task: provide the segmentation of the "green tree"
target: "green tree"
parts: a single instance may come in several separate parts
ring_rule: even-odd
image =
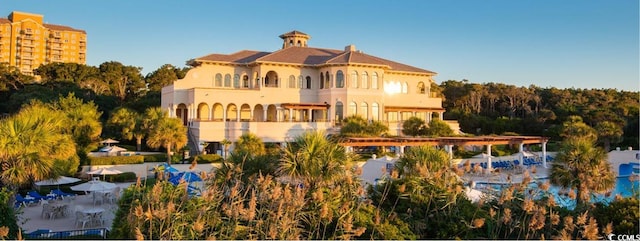
[[[432,119],[429,123],[428,127],[425,134],[428,136],[433,137],[445,137],[454,136],[454,132],[453,131],[447,123],[441,120],[437,119]]]
[[[145,79],[148,84],[148,88],[152,91],[160,91],[162,87],[172,84],[176,80],[183,78],[188,70],[188,68],[177,68],[170,64],[165,64],[156,70],[148,74]]]
[[[560,186],[564,188],[570,188],[576,191],[577,201],[577,207],[590,200],[591,194],[596,193],[602,193],[610,191],[615,186],[615,177],[607,158],[607,153],[600,148],[595,147],[595,141],[588,138],[573,137],[565,140],[556,156],[551,168],[550,179],[552,184]]]
[[[344,168],[354,160],[354,157],[345,152],[344,148],[336,143],[328,141],[324,132],[307,132],[295,138],[293,142],[288,144],[284,151],[279,168],[279,173],[294,180],[299,180],[306,186],[316,186],[322,183],[333,183],[337,176],[344,174]]]
[[[370,122],[358,115],[354,115],[346,118],[342,120],[342,126],[340,130],[340,135],[345,136],[380,136],[388,131],[388,127],[381,122],[375,121]]]
[[[253,156],[257,156],[264,155],[266,152],[264,144],[261,139],[252,133],[245,133],[239,137],[237,141],[233,152],[241,156],[248,155]]]
[[[21,186],[30,184],[34,181],[47,179],[60,175],[59,169],[54,167],[56,160],[70,160],[75,156],[76,151],[72,136],[65,131],[69,122],[62,112],[53,110],[41,104],[34,103],[24,108],[15,116],[0,120],[0,180],[4,186],[7,186],[14,190]]]
[[[62,111],[66,116],[69,122],[65,125],[66,129],[65,132],[71,134],[76,145],[76,150],[79,157],[86,157],[87,153],[97,148],[102,130],[102,124],[99,119],[101,115],[96,106],[93,102],[85,103],[80,99],[76,97],[72,92],[65,97],[60,97],[57,101],[52,104],[52,108]]]
[[[26,84],[33,82],[34,78],[31,76],[25,75],[20,72],[18,68],[9,65],[5,63],[0,63],[0,91],[9,91],[7,90],[15,91],[21,89]]]
[[[156,148],[161,146],[165,148],[167,153],[167,161],[170,165],[171,161],[171,152],[172,148],[176,148],[176,150],[183,146],[187,143],[187,132],[186,127],[182,125],[182,120],[175,118],[170,118],[166,115],[158,121],[153,127],[148,135],[147,141],[147,145],[153,148]]]
[[[404,121],[403,124],[403,129],[402,131],[404,135],[413,136],[421,136],[426,134],[426,124],[424,120],[418,117],[410,117],[410,118]]]
[[[565,139],[580,138],[585,138],[594,142],[597,138],[597,134],[595,130],[591,127],[584,123],[582,118],[579,116],[570,116],[567,121],[564,122],[561,131],[560,136]]]
[[[143,129],[144,124],[142,116],[136,112],[127,108],[122,107],[115,110],[112,114],[107,124],[113,127],[121,130],[121,134],[123,138],[127,140],[136,139],[136,150],[139,151],[141,150],[142,140],[145,136],[146,132],[144,128]]]
[[[605,151],[611,151],[610,147],[611,143],[619,143],[622,139],[623,133],[623,129],[618,125],[612,122],[608,121],[599,122],[595,127],[598,135],[598,139],[603,142]]]
[[[140,72],[142,68],[131,66],[126,66],[118,62],[112,61],[110,62],[104,62],[99,66],[100,76],[104,82],[108,84],[110,91],[109,93],[117,97],[123,104],[125,100],[133,100],[142,95],[141,93],[146,90],[145,82]]]

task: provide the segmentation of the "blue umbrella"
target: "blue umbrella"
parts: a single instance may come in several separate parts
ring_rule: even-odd
[[[176,173],[180,172],[180,171],[169,164],[165,163],[163,163],[158,165],[155,167],[160,167],[161,170],[163,170],[163,172]],[[155,169],[150,169],[150,171],[153,171]]]
[[[184,179],[184,181],[189,183],[203,181],[201,177],[197,173],[193,172],[181,172],[177,174],[169,179],[170,182],[177,185],[180,181],[180,180]]]

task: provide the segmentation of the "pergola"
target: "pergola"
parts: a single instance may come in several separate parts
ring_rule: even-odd
[[[520,159],[522,159],[523,148],[525,144],[542,144],[542,156],[543,164],[546,168],[546,144],[549,139],[548,137],[532,136],[478,136],[476,137],[437,137],[433,138],[419,137],[397,137],[393,138],[375,137],[352,137],[342,139],[339,144],[346,147],[382,146],[388,147],[393,146],[400,147],[400,154],[404,151],[403,147],[408,146],[435,145],[440,146],[444,146],[450,157],[453,158],[453,146],[478,145],[487,145],[488,159],[487,167],[491,170],[491,145],[519,145]],[[523,165],[523,160],[520,160],[520,164]]]

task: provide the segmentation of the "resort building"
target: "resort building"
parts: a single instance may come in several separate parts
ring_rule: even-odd
[[[293,31],[278,36],[283,40],[282,49],[272,52],[245,50],[230,54],[212,54],[189,60],[188,64],[194,67],[185,76],[162,89],[161,107],[169,112],[170,116],[181,118],[184,124],[189,127],[189,137],[192,142],[214,144],[209,151],[218,151],[222,148],[219,143],[225,139],[235,142],[243,133],[254,133],[265,142],[286,142],[307,130],[320,130],[332,133],[339,131],[339,121],[348,116],[358,115],[368,120],[378,120],[386,123],[392,135],[401,135],[402,121],[414,115],[428,122],[433,118],[439,118],[443,115],[442,99],[431,92],[430,88],[434,81],[435,72],[366,54],[350,44],[341,50],[309,47],[310,36],[299,31]]]
[[[85,31],[76,29],[66,26],[43,23],[43,15],[13,11],[7,18],[0,18],[0,63],[7,63],[11,66],[16,66],[23,74],[33,75],[33,70],[41,65],[56,62],[86,64],[86,48],[87,40]]]

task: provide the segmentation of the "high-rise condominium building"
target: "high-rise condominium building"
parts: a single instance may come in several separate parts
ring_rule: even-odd
[[[57,62],[86,64],[86,55],[87,37],[85,31],[66,26],[43,23],[43,15],[14,11],[6,18],[0,18],[0,63],[7,63],[11,66],[17,67],[22,73],[32,75],[34,70],[42,64],[52,63]]]

